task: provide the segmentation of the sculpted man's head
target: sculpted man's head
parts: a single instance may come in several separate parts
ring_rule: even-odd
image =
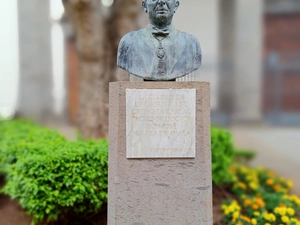
[[[173,16],[179,6],[179,1],[177,0],[143,0],[143,7],[145,12],[150,14],[149,15],[150,23],[157,26],[170,25],[172,21]]]

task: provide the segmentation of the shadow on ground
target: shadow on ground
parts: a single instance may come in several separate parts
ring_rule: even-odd
[[[1,194],[0,195],[0,224],[3,225],[30,225],[31,221],[31,219],[22,209],[17,202],[10,199],[11,198],[5,195]],[[0,188],[3,187],[5,180],[4,176],[0,174]]]

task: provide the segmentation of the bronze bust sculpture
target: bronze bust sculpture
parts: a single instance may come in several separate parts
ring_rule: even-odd
[[[192,35],[175,29],[172,24],[173,16],[179,6],[179,0],[143,0],[144,11],[149,13],[149,17],[150,23],[146,28],[126,34],[121,40],[119,45],[117,62],[118,66],[132,74],[147,80],[173,80],[188,74],[199,68],[201,64],[201,49],[198,40]]]

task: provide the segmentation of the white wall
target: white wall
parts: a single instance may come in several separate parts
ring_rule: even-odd
[[[13,115],[15,111],[17,105],[18,87],[19,67],[18,48],[18,31],[17,8],[17,0],[2,0],[0,10],[0,70],[0,117],[9,117]]]
[[[202,50],[202,66],[195,74],[198,80],[211,82],[211,108],[216,110],[218,103],[218,67],[217,69],[219,54],[219,49],[218,45],[219,39],[219,22],[218,0],[180,0],[180,6],[177,12],[174,16],[174,26],[178,29],[192,34],[196,36],[200,43]]]

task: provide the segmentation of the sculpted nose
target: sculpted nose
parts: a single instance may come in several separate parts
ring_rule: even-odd
[[[157,2],[161,5],[165,5],[166,4],[165,0],[159,0],[159,2]]]

